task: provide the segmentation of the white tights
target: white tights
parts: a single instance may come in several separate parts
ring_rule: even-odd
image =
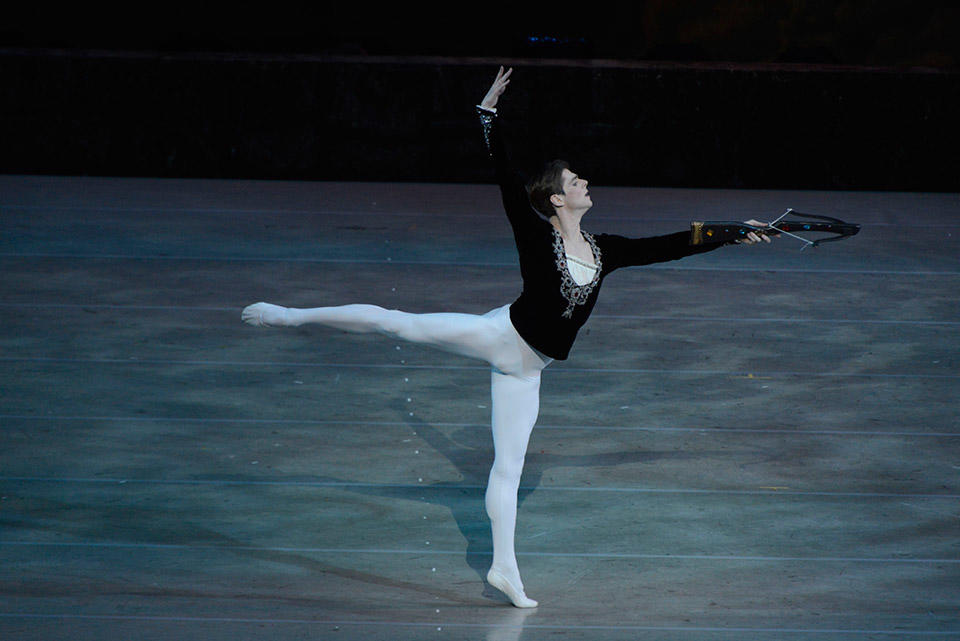
[[[509,305],[481,315],[454,313],[415,314],[363,304],[307,309],[285,308],[265,303],[258,303],[243,310],[243,320],[253,325],[270,326],[292,326],[314,323],[357,333],[378,332],[397,339],[427,345],[460,355],[481,359],[491,364],[492,428],[495,455],[485,496],[486,509],[491,522],[494,554],[490,582],[507,594],[516,606],[525,607],[537,604],[524,595],[514,548],[518,490],[529,438],[538,416],[540,373],[552,360],[538,354],[518,335],[509,319]],[[504,578],[512,585],[500,586]]]

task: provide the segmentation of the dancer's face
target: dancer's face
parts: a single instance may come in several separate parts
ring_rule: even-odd
[[[585,211],[591,207],[593,203],[588,192],[588,181],[584,179],[568,169],[564,169],[561,176],[563,181],[564,189],[563,199],[565,207],[570,210],[577,211]]]

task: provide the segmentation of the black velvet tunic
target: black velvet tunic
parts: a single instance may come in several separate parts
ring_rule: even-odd
[[[587,320],[595,304],[603,279],[617,268],[674,260],[719,248],[723,243],[690,246],[688,231],[660,236],[634,239],[616,235],[583,233],[585,240],[591,245],[598,270],[592,282],[578,286],[568,271],[562,240],[555,228],[531,206],[522,177],[510,166],[494,112],[477,107],[477,111],[483,126],[484,140],[495,168],[505,210],[512,227],[518,253],[523,286],[521,294],[510,307],[510,318],[519,335],[531,346],[545,355],[557,360],[566,360],[579,330]]]

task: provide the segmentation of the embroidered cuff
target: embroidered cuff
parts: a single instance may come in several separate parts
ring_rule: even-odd
[[[484,142],[490,158],[493,158],[493,151],[490,138],[494,120],[496,116],[496,111],[477,105],[477,113],[480,118],[483,130]]]

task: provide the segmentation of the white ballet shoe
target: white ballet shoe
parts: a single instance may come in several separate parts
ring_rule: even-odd
[[[287,308],[263,302],[258,302],[243,309],[241,316],[242,321],[253,326],[264,327],[275,327],[287,325]]]
[[[538,602],[527,597],[522,589],[518,587],[497,570],[492,567],[488,572],[487,577],[487,581],[494,587],[502,592],[507,596],[514,606],[521,608],[533,608],[538,606]]]

